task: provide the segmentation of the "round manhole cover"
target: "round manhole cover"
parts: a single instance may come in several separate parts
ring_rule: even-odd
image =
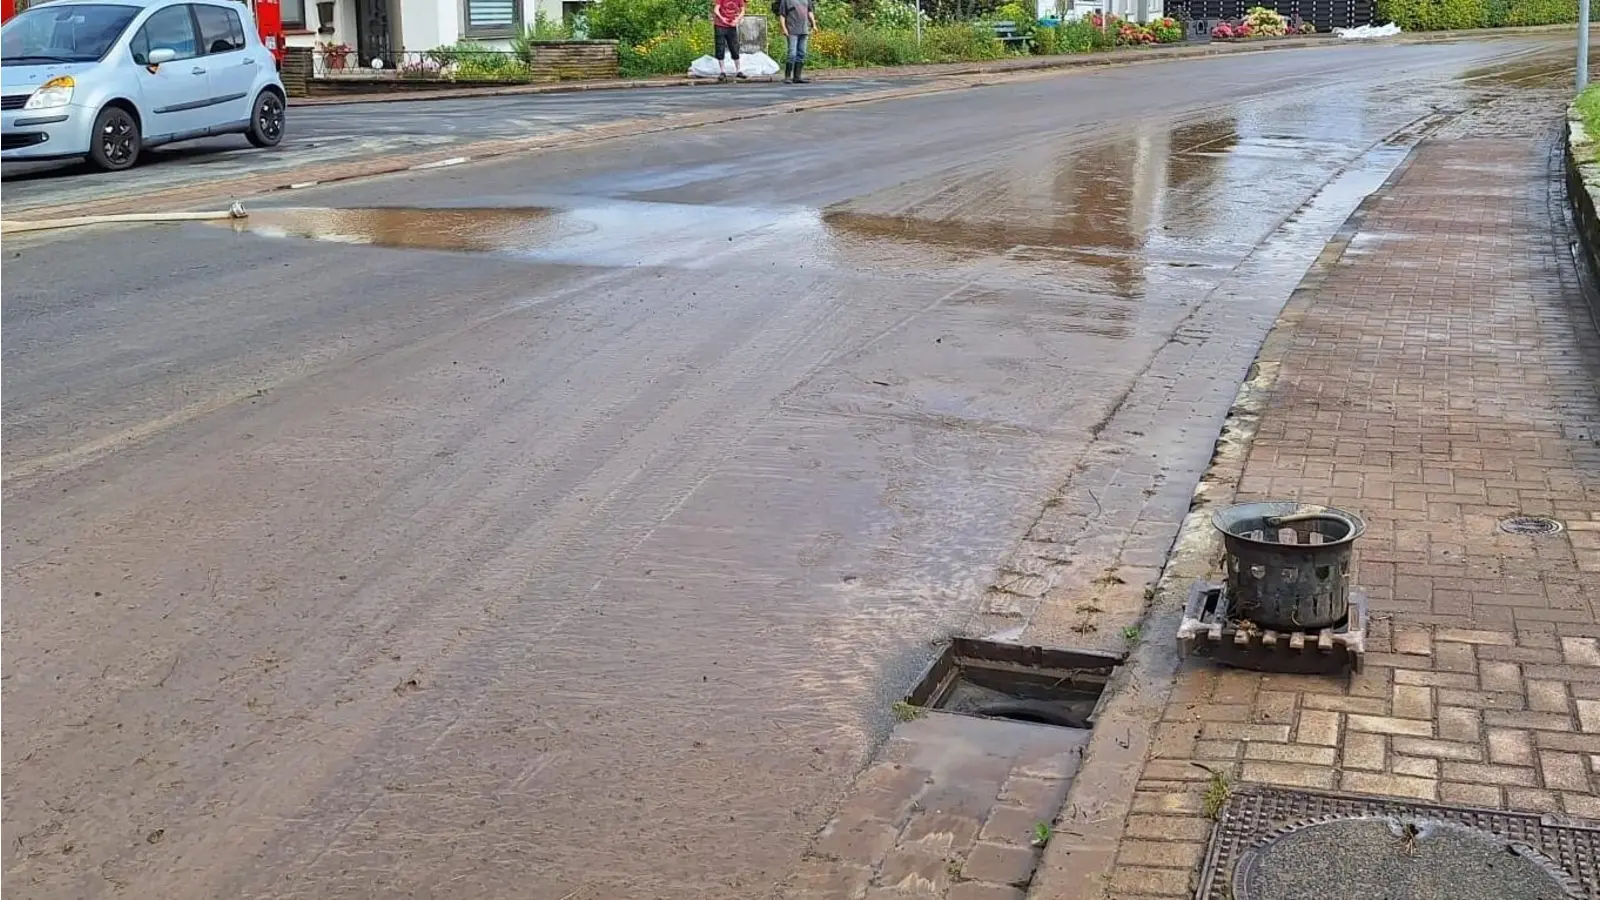
[[[1559,533],[1564,529],[1564,525],[1555,519],[1539,516],[1516,516],[1499,521],[1499,527],[1502,532],[1515,535],[1549,535]]]
[[[1389,900],[1566,900],[1583,897],[1579,885],[1548,858],[1528,847],[1470,827],[1442,821],[1380,817],[1351,817],[1316,821],[1285,828],[1240,856],[1233,880],[1234,900],[1326,900],[1332,895]]]

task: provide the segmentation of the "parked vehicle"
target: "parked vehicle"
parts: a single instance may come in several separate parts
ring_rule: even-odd
[[[263,43],[245,5],[225,0],[52,0],[16,14],[0,31],[0,160],[15,161],[84,157],[107,171],[133,167],[144,147],[222,134],[243,134],[255,147],[275,147],[284,137],[286,97],[272,53]]]

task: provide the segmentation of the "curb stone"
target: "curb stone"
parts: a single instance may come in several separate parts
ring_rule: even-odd
[[[1110,897],[1110,881],[1132,807],[1132,800],[1181,665],[1175,649],[1178,621],[1193,580],[1216,575],[1222,544],[1209,520],[1214,509],[1232,498],[1243,472],[1249,450],[1295,332],[1330,271],[1340,261],[1370,212],[1412,168],[1415,148],[1376,189],[1363,200],[1327,244],[1296,287],[1261,346],[1215,443],[1212,463],[1201,478],[1146,615],[1141,639],[1106,691],[1110,696],[1097,722],[1080,771],[1071,788],[1029,895],[1030,900],[1103,900]]]

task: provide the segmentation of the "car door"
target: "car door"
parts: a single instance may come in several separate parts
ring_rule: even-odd
[[[130,44],[142,95],[143,132],[147,140],[203,133],[211,112],[205,108],[211,105],[211,87],[191,7],[185,3],[162,7],[150,15],[136,33]],[[175,58],[151,69],[148,55],[159,48],[174,51]]]
[[[257,54],[250,52],[240,12],[236,7],[197,3],[193,7],[198,26],[203,57],[210,81],[212,106],[209,126],[228,126],[247,121],[250,116],[251,95],[259,75],[260,61]]]

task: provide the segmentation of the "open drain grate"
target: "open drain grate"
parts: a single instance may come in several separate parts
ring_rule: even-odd
[[[1406,897],[1431,897],[1441,887],[1452,900],[1550,900],[1600,896],[1600,825],[1531,814],[1244,785],[1229,798],[1214,826],[1196,900],[1295,900],[1325,897],[1328,884],[1339,884],[1341,896],[1385,896],[1392,887]],[[1458,869],[1463,865],[1500,865],[1466,879]],[[1304,866],[1318,866],[1325,877],[1321,882],[1305,882]],[[1440,865],[1436,878],[1418,867]],[[1485,857],[1481,847],[1497,847],[1497,853]],[[1396,878],[1412,878],[1409,885],[1396,884]]]
[[[995,718],[1082,729],[1090,728],[1107,683],[1122,658],[1106,654],[1063,650],[957,637],[940,653],[904,701],[909,706],[987,718]]]
[[[1565,526],[1557,520],[1540,516],[1515,516],[1500,521],[1498,526],[1501,531],[1508,534],[1524,536],[1534,536],[1551,535],[1563,531]]]

